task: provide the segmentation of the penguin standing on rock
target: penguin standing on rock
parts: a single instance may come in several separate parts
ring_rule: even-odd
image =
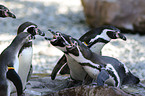
[[[0,17],[4,17],[2,18],[9,17],[16,18],[16,16],[12,13],[10,12],[8,8],[2,5],[0,5]]]
[[[11,93],[10,85],[8,84],[10,84],[9,80],[11,80],[15,86],[17,90],[17,94],[18,96],[22,96],[23,94],[23,88],[21,80],[19,76],[16,71],[17,69],[18,71],[18,67],[17,67],[19,62],[18,59],[18,54],[20,49],[23,45],[25,42],[29,42],[32,38],[31,34],[24,32],[26,33],[22,33],[16,36],[10,45],[1,53],[0,58],[0,68],[1,66],[0,75],[0,96],[10,96],[10,91]]]
[[[30,77],[32,73],[32,58],[33,54],[32,41],[28,42],[25,42],[21,48],[18,55],[19,60],[19,64],[18,73],[22,81],[23,87],[25,89],[26,84]],[[36,35],[45,36],[45,33],[44,33],[39,29],[37,25],[31,22],[24,22],[24,23],[20,25],[17,31],[17,34],[21,34],[19,33],[25,32],[30,33],[32,36]]]
[[[105,82],[106,83],[110,85],[112,85],[116,87],[119,87],[124,84],[138,84],[140,82],[139,78],[133,75],[125,66],[125,65],[116,59],[111,57],[98,55],[93,52],[86,46],[80,41],[76,39],[70,37],[70,43],[65,39],[63,38],[65,42],[66,45],[66,49],[69,55],[70,56],[78,62],[84,69],[89,75],[91,77],[94,79],[96,79],[98,87],[99,86],[103,86]]]
[[[102,26],[91,30],[84,34],[79,40],[85,44],[87,46],[94,52],[98,54],[101,54],[101,50],[105,44],[109,43],[111,40],[112,39],[119,39],[119,38],[123,40],[126,40],[126,37],[122,34],[121,34],[119,29],[113,26],[109,25],[104,25],[106,26]],[[59,60],[57,64],[54,68],[51,75],[52,80],[55,79],[57,72],[61,69],[60,73],[63,74],[65,74],[69,72],[70,71],[68,66],[68,61],[69,63],[73,63],[73,64],[69,64],[70,65],[74,66],[72,65],[75,63],[77,62],[73,61],[71,60],[73,59],[69,59],[67,60],[65,55],[63,55],[60,60]],[[74,80],[78,80],[77,78],[82,81],[84,77],[83,75],[82,76],[76,75],[78,74],[85,74],[85,72],[79,73],[82,71],[79,71],[80,70],[78,66],[78,69],[79,72],[76,71],[72,72],[71,71],[71,76]],[[77,74],[75,75],[73,77],[73,74]],[[58,44],[54,45],[54,46],[58,46],[56,45]],[[60,45],[59,43],[58,47]],[[57,37],[59,38],[58,35]],[[62,69],[60,68],[63,67]],[[66,70],[68,71],[65,71]]]

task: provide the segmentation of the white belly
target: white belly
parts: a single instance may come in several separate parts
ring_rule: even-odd
[[[88,66],[84,66],[85,71],[89,74],[89,76],[95,79],[97,79],[97,77],[100,72],[100,71],[94,68]]]
[[[8,81],[8,92],[7,90],[8,96],[10,96],[11,92],[16,92],[16,89],[13,83],[9,80]]]
[[[67,54],[68,67],[69,65],[71,77],[76,80],[79,80],[83,81],[86,75],[87,74],[83,68],[78,62],[68,55]]]
[[[19,58],[19,68],[18,73],[22,81],[23,86],[23,90],[25,88],[28,74],[30,69],[30,66],[32,63],[33,50],[32,47],[31,47],[24,49],[20,55]]]

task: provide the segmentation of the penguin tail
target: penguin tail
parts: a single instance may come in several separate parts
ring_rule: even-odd
[[[138,84],[140,81],[140,79],[132,74],[131,72],[128,72],[126,77],[123,79],[123,84],[122,82],[123,85],[128,84]]]
[[[9,80],[12,81],[15,86],[17,91],[17,95],[19,96],[23,96],[23,87],[21,79],[14,69],[10,69],[8,70],[6,75]]]

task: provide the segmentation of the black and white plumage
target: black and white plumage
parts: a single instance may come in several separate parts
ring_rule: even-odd
[[[18,73],[21,78],[24,90],[25,89],[26,84],[30,77],[32,73],[32,60],[33,52],[32,41],[24,43],[19,52],[18,56],[19,60],[19,64]],[[22,23],[19,27],[17,31],[17,34],[19,34],[23,32],[25,32],[29,33],[33,36],[37,35],[44,36],[45,36],[45,33],[44,33],[39,29],[37,25],[31,22],[26,22]]]
[[[91,30],[84,34],[79,40],[85,44],[94,52],[98,54],[101,54],[101,50],[105,44],[109,43],[111,40],[112,39],[116,39],[120,38],[121,39],[126,40],[126,37],[122,34],[121,34],[119,29],[113,26],[107,25],[106,26],[102,26]],[[66,55],[63,55],[54,68],[52,72],[51,77],[53,79],[55,79],[56,75],[59,70],[61,70],[60,73],[62,74],[66,74],[70,72],[68,71],[70,71],[68,66],[68,62],[73,63],[75,61],[71,61],[73,59],[68,58],[70,59],[68,61],[65,56]],[[75,77],[71,75],[71,76],[74,80],[78,80],[77,79],[79,76],[76,75]],[[72,71],[71,74],[73,74]],[[83,72],[84,74],[86,73],[84,72]],[[78,79],[81,80],[83,79]],[[54,46],[56,46],[55,44]],[[72,65],[74,64],[70,64]]]
[[[69,55],[70,56],[78,62],[90,76],[91,77],[97,81],[97,85],[102,86],[106,83],[114,86],[119,87],[124,84],[136,84],[140,82],[139,78],[135,76],[129,71],[125,65],[118,60],[114,58],[106,56],[102,56],[97,54],[93,52],[86,46],[80,41],[76,39],[72,38],[70,38],[70,44],[68,44],[68,41],[66,39],[63,41],[67,41],[66,44],[66,49]]]
[[[11,13],[9,9],[3,5],[0,5],[0,17],[4,17],[2,18],[9,17],[16,18],[16,16],[12,13]]]
[[[23,94],[23,86],[20,78],[18,74],[17,75],[18,67],[15,66],[18,66],[18,54],[20,49],[23,45],[25,42],[29,42],[29,40],[33,39],[31,38],[31,34],[27,33],[22,33],[18,35],[17,35],[9,46],[1,53],[0,58],[0,65],[1,69],[0,74],[1,78],[0,76],[0,96],[10,96],[11,88],[12,88],[10,84],[11,82],[9,81],[12,81],[15,86],[17,90],[17,94],[18,96],[22,96]]]

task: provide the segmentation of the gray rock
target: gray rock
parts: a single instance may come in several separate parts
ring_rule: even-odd
[[[67,88],[69,81],[70,81],[67,75],[61,76],[57,76],[55,80],[51,80],[50,75],[48,74],[33,74],[29,82],[27,83],[25,91],[24,90],[25,96],[129,96],[133,95],[138,96],[143,96],[141,95],[145,94],[144,89],[142,86],[132,85],[123,85],[121,89],[114,87],[108,86],[102,87],[98,87],[94,85],[83,85],[75,87]],[[10,96],[16,96],[16,93],[14,93]],[[144,84],[145,84],[145,81],[141,82]]]
[[[53,94],[53,96],[131,96],[131,95],[126,93],[120,89],[119,88],[111,87],[96,87],[95,85],[95,87],[87,85],[81,85],[83,86],[74,87],[66,89],[63,90]]]
[[[142,35],[143,33],[145,34],[144,30],[145,26],[144,21],[145,23],[145,7],[144,9],[145,4],[145,0],[135,0],[137,1],[131,0],[81,0],[82,2],[83,8],[84,6],[84,11],[86,18],[87,23],[92,27],[94,27],[106,24],[110,24],[118,27],[124,29],[132,31],[141,33]]]

